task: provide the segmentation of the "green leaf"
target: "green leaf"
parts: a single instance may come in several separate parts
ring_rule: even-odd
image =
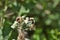
[[[60,0],[53,0],[54,4],[53,2],[53,8],[54,8],[59,4]]]
[[[52,20],[51,19],[47,19],[45,22],[46,25],[50,25],[52,22]]]
[[[2,31],[1,27],[0,30],[0,40],[3,40]]]
[[[21,8],[18,14],[20,16],[24,13],[29,13],[30,10],[29,9],[25,10],[27,9],[23,6],[21,6]]]

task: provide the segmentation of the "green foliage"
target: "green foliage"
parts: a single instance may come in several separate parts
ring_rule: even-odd
[[[33,35],[31,40],[60,40],[60,0],[0,0],[0,40],[9,40],[16,39],[17,38],[17,34],[18,34],[16,29],[12,30],[14,29],[10,29],[12,28],[10,27],[13,23],[16,17],[19,16],[25,15],[30,17],[34,17],[36,21],[36,29],[34,35]]]

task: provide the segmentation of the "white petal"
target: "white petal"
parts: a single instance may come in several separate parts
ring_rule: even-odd
[[[14,29],[16,26],[18,22],[16,20],[11,27],[12,28]]]

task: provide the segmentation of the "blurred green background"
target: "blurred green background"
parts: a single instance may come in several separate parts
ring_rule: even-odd
[[[16,29],[12,30],[10,26],[12,25],[18,15],[19,16],[25,15],[29,17],[34,17],[36,21],[36,29],[34,34],[31,39],[32,40],[60,40],[60,0],[0,0],[0,40],[10,40],[18,38],[17,37],[17,30]]]

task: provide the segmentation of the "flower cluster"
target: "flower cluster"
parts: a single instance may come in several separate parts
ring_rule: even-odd
[[[31,24],[35,24],[35,21],[33,17],[27,17],[21,16],[23,17],[17,17],[12,26],[10,27],[14,29],[16,26],[20,25],[21,26],[22,24],[22,27],[25,23],[25,25],[30,27],[31,26],[33,25]]]
[[[12,29],[13,27],[13,29],[17,27],[18,33],[18,35],[17,40],[22,40],[26,39],[27,40],[29,38],[25,38],[29,35],[29,30],[31,33],[33,29],[34,31],[35,27],[34,28],[35,21],[33,17],[27,17],[23,16],[21,17],[17,17],[15,21],[11,27]]]

